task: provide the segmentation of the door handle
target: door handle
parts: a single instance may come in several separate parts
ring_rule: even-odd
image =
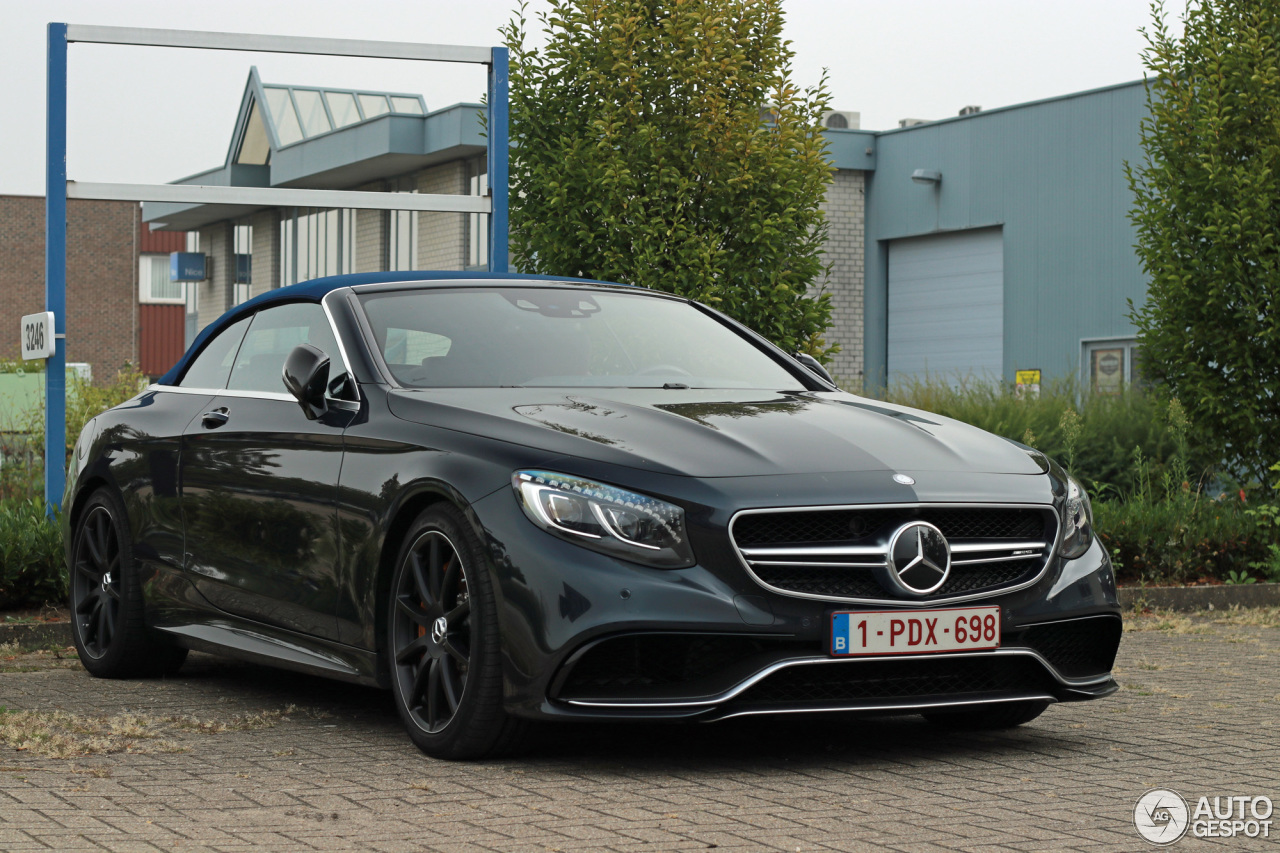
[[[207,428],[216,428],[225,424],[229,419],[229,409],[225,407],[221,407],[202,414],[202,425]]]

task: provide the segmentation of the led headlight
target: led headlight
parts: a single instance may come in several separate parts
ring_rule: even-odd
[[[1067,559],[1074,559],[1083,555],[1088,549],[1092,541],[1093,534],[1092,527],[1093,522],[1091,503],[1085,490],[1072,478],[1068,476],[1066,499],[1062,508],[1063,535],[1061,549],[1062,556]]]
[[[524,513],[541,528],[584,547],[656,568],[680,568],[692,566],[695,561],[685,530],[683,509],[665,501],[580,478],[543,471],[518,471],[513,476],[513,487]]]

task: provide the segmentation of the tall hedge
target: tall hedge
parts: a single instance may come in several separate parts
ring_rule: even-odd
[[[782,0],[553,0],[541,23],[548,43],[542,48],[529,47],[524,9],[502,32],[511,53],[511,249],[514,263],[524,272],[594,277],[671,291],[714,305],[790,350],[803,349],[822,359],[837,351],[820,337],[831,322],[830,296],[809,290],[822,275],[827,223],[819,207],[831,177],[820,122],[829,102],[825,79],[802,91],[791,79],[792,48],[782,37]]]
[[[1150,280],[1147,300],[1131,314],[1139,330],[1144,372],[1166,384],[1185,407],[1190,419],[1239,475],[1263,480],[1269,465],[1280,459],[1280,241],[1280,6],[1274,0],[1205,0],[1187,6],[1184,35],[1173,36],[1158,4],[1153,6],[1154,24],[1146,31],[1149,117],[1141,123],[1142,160],[1127,170],[1136,201],[1131,217],[1138,232],[1138,254]]]

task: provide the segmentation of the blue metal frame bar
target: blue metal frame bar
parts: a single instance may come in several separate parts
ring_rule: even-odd
[[[487,102],[488,116],[487,136],[488,146],[488,184],[492,199],[492,206],[490,226],[489,267],[491,272],[505,273],[509,271],[508,244],[509,99],[508,94],[509,72],[509,53],[506,47],[493,47],[489,70],[489,81]]]
[[[46,419],[45,442],[45,493],[47,510],[51,513],[61,506],[66,480],[65,460],[66,412],[66,339],[57,337],[66,333],[66,247],[67,225],[66,174],[67,110],[67,24],[51,22],[48,26],[46,128],[45,310],[53,312],[55,327],[54,354],[47,359],[45,377]]]

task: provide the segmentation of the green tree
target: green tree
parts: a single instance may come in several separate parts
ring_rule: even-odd
[[[1272,0],[1206,0],[1187,6],[1184,35],[1172,35],[1159,5],[1155,3],[1143,58],[1149,72],[1147,97],[1150,113],[1141,126],[1143,161],[1125,168],[1137,201],[1130,217],[1138,230],[1138,254],[1150,280],[1147,300],[1130,313],[1139,330],[1144,372],[1165,383],[1181,402],[1194,426],[1223,452],[1225,465],[1240,475],[1263,479],[1268,466],[1280,457],[1280,189],[1280,6]]]
[[[528,46],[524,7],[502,32],[511,53],[511,248],[514,264],[524,272],[592,277],[666,290],[708,303],[759,331],[789,351],[804,350],[824,360],[838,350],[820,337],[831,321],[830,295],[813,287],[824,271],[822,251],[828,228],[820,205],[831,177],[820,120],[829,103],[825,76],[816,87],[801,90],[791,80],[792,48],[782,37],[781,0],[554,0],[540,21],[548,43],[541,49]]]

